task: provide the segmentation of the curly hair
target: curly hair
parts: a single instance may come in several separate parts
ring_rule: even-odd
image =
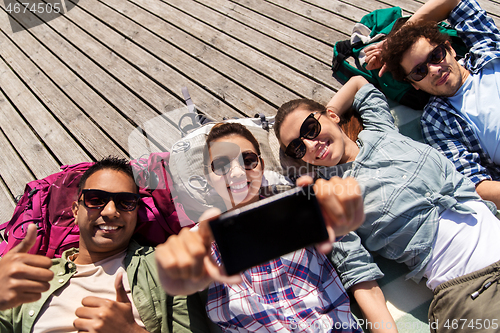
[[[401,65],[403,57],[407,50],[409,50],[413,44],[423,37],[427,39],[430,43],[435,45],[444,44],[448,51],[452,50],[450,44],[445,42],[450,40],[449,36],[440,32],[436,23],[437,22],[408,22],[398,29],[390,33],[387,37],[386,41],[383,46],[381,55],[382,61],[386,65],[388,70],[396,80],[403,81],[407,74]]]

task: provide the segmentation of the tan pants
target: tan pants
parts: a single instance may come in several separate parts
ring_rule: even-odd
[[[434,291],[434,297],[429,309],[429,324],[432,332],[438,333],[465,332],[500,332],[500,261],[499,261],[485,268],[440,284]]]

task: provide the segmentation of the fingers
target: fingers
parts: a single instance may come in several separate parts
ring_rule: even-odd
[[[209,247],[205,246],[199,231],[191,231],[187,228],[183,228],[178,235],[173,235],[168,238],[167,242],[157,247],[156,254],[157,261],[161,268],[165,273],[165,275],[173,279],[195,279],[200,278],[204,275],[203,258],[210,254]]]
[[[50,258],[40,255],[36,255],[21,253],[16,254],[11,260],[24,263],[26,265],[31,267],[32,269],[28,270],[28,268],[20,273],[30,274],[30,278],[42,281],[49,281],[53,278],[53,273],[48,270],[52,265],[52,262]]]
[[[16,253],[27,253],[35,243],[36,242],[37,228],[35,224],[31,223],[27,225],[27,232],[25,238],[16,246],[9,251],[9,252]]]
[[[330,252],[333,248],[333,247],[332,243],[335,241],[336,237],[335,232],[332,227],[327,226],[327,231],[329,236],[328,240],[321,243],[315,245],[316,249],[320,252],[326,254]]]
[[[379,77],[382,77],[383,74],[387,72],[388,69],[386,65],[384,63],[383,65],[379,72]]]
[[[309,176],[301,176],[301,177],[297,179],[296,184],[298,186],[305,186],[309,185],[313,183],[313,178]]]
[[[219,209],[215,208],[213,208],[204,212],[200,217],[200,221],[198,225],[200,235],[203,241],[203,244],[207,247],[209,247],[213,241],[213,236],[209,225],[209,221],[215,220],[221,213]]]
[[[14,285],[14,282],[11,289],[14,290],[18,291],[19,295],[22,294],[40,294],[43,292],[47,291],[50,287],[50,286],[49,282],[41,282],[30,280],[18,280]]]
[[[378,44],[382,44],[380,43],[374,43],[364,48],[365,53],[373,52],[374,51],[379,50],[381,46]]]
[[[359,185],[354,178],[350,178],[342,179],[338,177],[333,177],[328,181],[320,179],[315,183],[314,187],[315,193],[319,203],[328,229],[333,229],[328,231],[331,238],[332,237],[344,235],[360,226],[364,220],[363,202]],[[332,241],[335,239],[329,239]]]
[[[15,296],[15,302],[10,305],[9,308],[12,308],[22,304],[29,303],[37,301],[41,298],[41,292],[29,293],[31,292],[22,292],[24,293],[20,293]],[[48,289],[49,288],[45,289],[48,290]]]
[[[126,303],[130,303],[130,301],[124,288],[123,281],[123,273],[119,272],[116,277],[115,281],[116,299],[117,302]]]
[[[204,257],[204,265],[206,269],[209,276],[215,281],[228,284],[237,284],[243,282],[240,274],[229,276],[227,275],[222,267],[217,265],[213,260],[213,259],[209,257]]]
[[[87,296],[82,299],[82,305],[85,307],[97,307],[102,306],[105,304],[114,301],[107,299],[103,298],[94,296]]]

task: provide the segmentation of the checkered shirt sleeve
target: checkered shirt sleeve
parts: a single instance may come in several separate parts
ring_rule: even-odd
[[[475,0],[462,0],[450,14],[448,18],[449,23],[457,30],[459,36],[465,43],[470,50],[465,59],[465,67],[474,73],[480,70],[486,63],[495,58],[500,57],[500,33],[492,18],[488,17],[486,13]]]
[[[446,157],[454,163],[456,170],[468,177],[475,185],[484,180],[500,180],[500,167],[494,164],[492,160],[481,147],[479,140],[471,127],[463,118],[456,114],[455,110],[442,98],[434,96],[425,108],[421,119],[422,131],[425,142],[442,152]]]
[[[262,265],[254,267],[242,273],[243,283],[235,285],[228,285],[213,283],[208,290],[207,312],[211,320],[218,324],[224,332],[362,332],[352,314],[350,310],[349,299],[334,268],[324,255],[316,251],[312,246],[281,257]],[[216,249],[214,256],[218,257]]]

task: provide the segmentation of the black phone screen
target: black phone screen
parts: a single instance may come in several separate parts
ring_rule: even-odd
[[[299,187],[235,210],[223,214],[217,219],[210,222],[210,226],[219,250],[223,264],[228,275],[232,275],[291,252],[328,239],[328,235],[319,206],[311,186],[301,188]]]

